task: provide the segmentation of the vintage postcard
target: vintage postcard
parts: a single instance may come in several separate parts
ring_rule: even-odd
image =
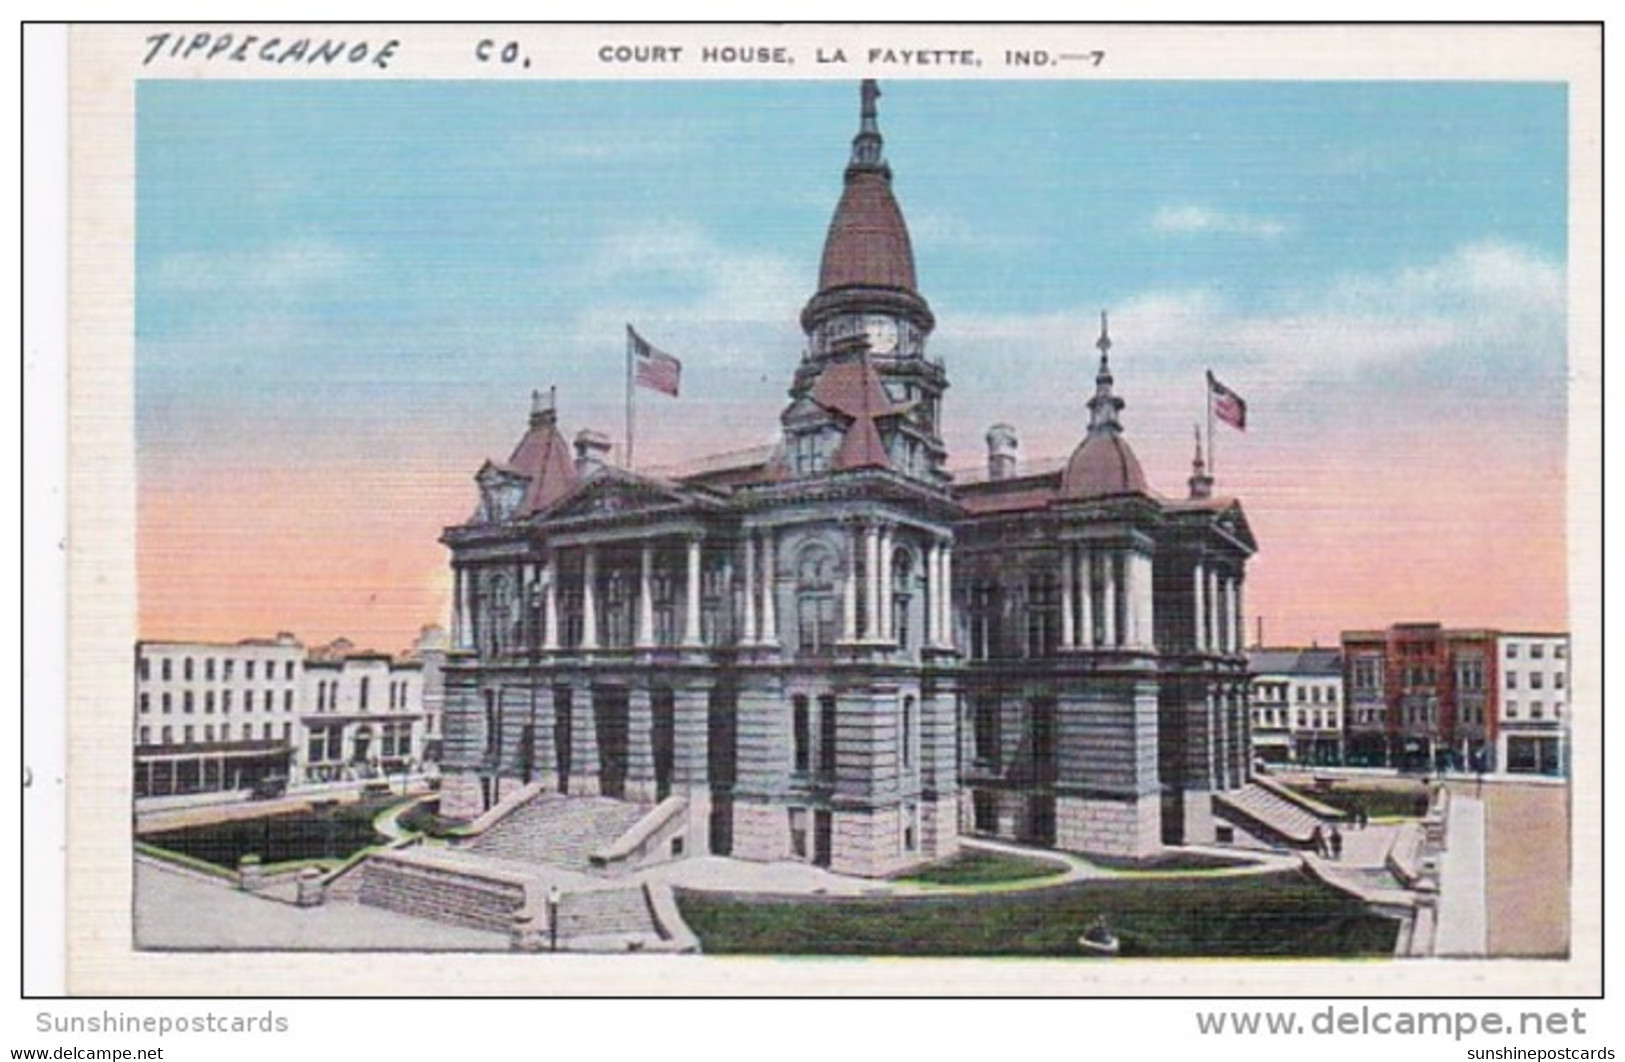
[[[539,994],[1582,995],[1600,992],[1600,30],[1576,26],[458,26],[174,24],[72,30],[69,990],[105,994]]]

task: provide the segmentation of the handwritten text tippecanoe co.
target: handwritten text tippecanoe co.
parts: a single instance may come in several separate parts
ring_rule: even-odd
[[[204,32],[186,33],[163,32],[146,36],[147,51],[143,62],[144,66],[163,61],[260,63],[273,65],[348,66],[372,66],[386,70],[402,44],[395,38],[382,41],[326,38],[262,36]]]

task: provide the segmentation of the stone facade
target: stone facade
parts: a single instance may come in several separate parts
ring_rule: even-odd
[[[912,248],[883,151],[872,83],[865,82],[860,123],[821,263],[819,286],[800,316],[808,341],[792,374],[777,447],[663,478],[605,464],[603,438],[586,431],[567,444],[554,403],[538,401],[510,459],[479,469],[476,512],[444,534],[454,573],[452,644],[445,666],[444,813],[473,818],[523,783],[644,803],[684,795],[700,850],[759,860],[801,859],[852,875],[882,876],[951,854],[970,831],[1130,857],[1151,854],[1164,840],[1211,839],[1211,821],[1194,812],[1170,822],[1164,809],[1243,782],[1247,761],[1241,578],[1253,544],[1239,506],[1192,480],[1191,498],[1171,502],[1152,493],[1123,435],[1104,334],[1088,433],[1065,470],[1022,475],[1013,427],[998,425],[988,481],[956,482],[947,472],[940,417],[947,372],[926,350],[936,320],[916,284]]]

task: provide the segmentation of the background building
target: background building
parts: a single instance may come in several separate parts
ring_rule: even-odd
[[[1569,636],[1565,633],[1500,633],[1496,638],[1494,657],[1498,658],[1501,674],[1499,711],[1494,709],[1492,694],[1490,713],[1495,717],[1497,764],[1510,773],[1564,774],[1568,773],[1569,698]]]
[[[1344,676],[1341,656],[1337,649],[1279,647],[1250,649],[1252,746],[1256,759],[1274,764],[1335,765],[1344,762]]]
[[[1568,636],[1562,633],[1510,634],[1487,629],[1447,629],[1436,623],[1402,623],[1380,631],[1352,631],[1343,633],[1344,671],[1349,700],[1348,753],[1350,763],[1422,770],[1437,768],[1559,774],[1566,772]]]
[[[424,703],[440,701],[440,666],[444,651],[436,647],[435,628],[427,628],[412,659],[404,660],[369,651],[357,651],[344,639],[310,651],[292,634],[228,643],[144,641],[137,643],[134,726],[134,794],[143,797],[249,790],[266,778],[285,778],[291,785],[381,777],[388,773],[421,770],[433,747],[431,717]]]

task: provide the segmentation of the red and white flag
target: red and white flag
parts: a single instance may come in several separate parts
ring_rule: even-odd
[[[1246,431],[1247,402],[1215,378],[1211,371],[1207,371],[1207,379],[1212,413],[1219,419],[1241,431]]]
[[[633,364],[633,377],[636,384],[678,398],[682,365],[679,359],[652,346],[628,324],[627,329],[628,342]]]

